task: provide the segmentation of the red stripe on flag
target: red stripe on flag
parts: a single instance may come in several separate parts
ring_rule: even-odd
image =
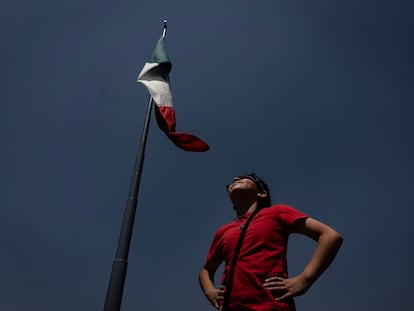
[[[186,151],[201,152],[207,151],[209,148],[208,144],[203,141],[196,136],[190,133],[183,133],[175,131],[175,127],[176,121],[174,108],[170,107],[160,106],[156,105],[156,119],[159,127],[176,146]]]

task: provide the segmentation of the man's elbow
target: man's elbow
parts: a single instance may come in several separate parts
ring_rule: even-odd
[[[340,248],[344,240],[343,236],[341,234],[334,230],[333,229],[330,233],[329,231],[329,237],[331,241],[331,243],[335,245],[338,249]]]

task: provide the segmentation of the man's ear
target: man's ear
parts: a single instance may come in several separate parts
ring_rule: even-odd
[[[265,190],[261,190],[261,192],[258,192],[257,195],[259,198],[263,198],[262,199],[267,197],[268,195],[267,191]]]

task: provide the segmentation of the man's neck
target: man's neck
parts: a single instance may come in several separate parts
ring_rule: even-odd
[[[256,201],[252,202],[241,202],[238,204],[234,204],[234,209],[236,210],[237,216],[241,216],[247,213],[251,213],[252,212],[258,208],[258,202]]]

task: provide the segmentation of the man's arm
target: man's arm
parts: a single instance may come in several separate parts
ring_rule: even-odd
[[[220,305],[219,301],[223,300],[224,294],[224,287],[222,286],[218,290],[214,284],[214,277],[215,273],[220,265],[220,263],[215,263],[205,262],[199,274],[199,282],[202,290],[207,298],[210,302],[216,309],[220,310]]]
[[[298,233],[304,234],[317,242],[317,246],[312,257],[301,274],[293,278],[285,279],[278,277],[273,277],[266,280],[264,286],[276,294],[280,294],[277,300],[282,300],[300,295],[306,292],[325,270],[327,269],[334,259],[343,241],[342,236],[332,228],[312,218],[298,220],[294,225],[294,227]]]

